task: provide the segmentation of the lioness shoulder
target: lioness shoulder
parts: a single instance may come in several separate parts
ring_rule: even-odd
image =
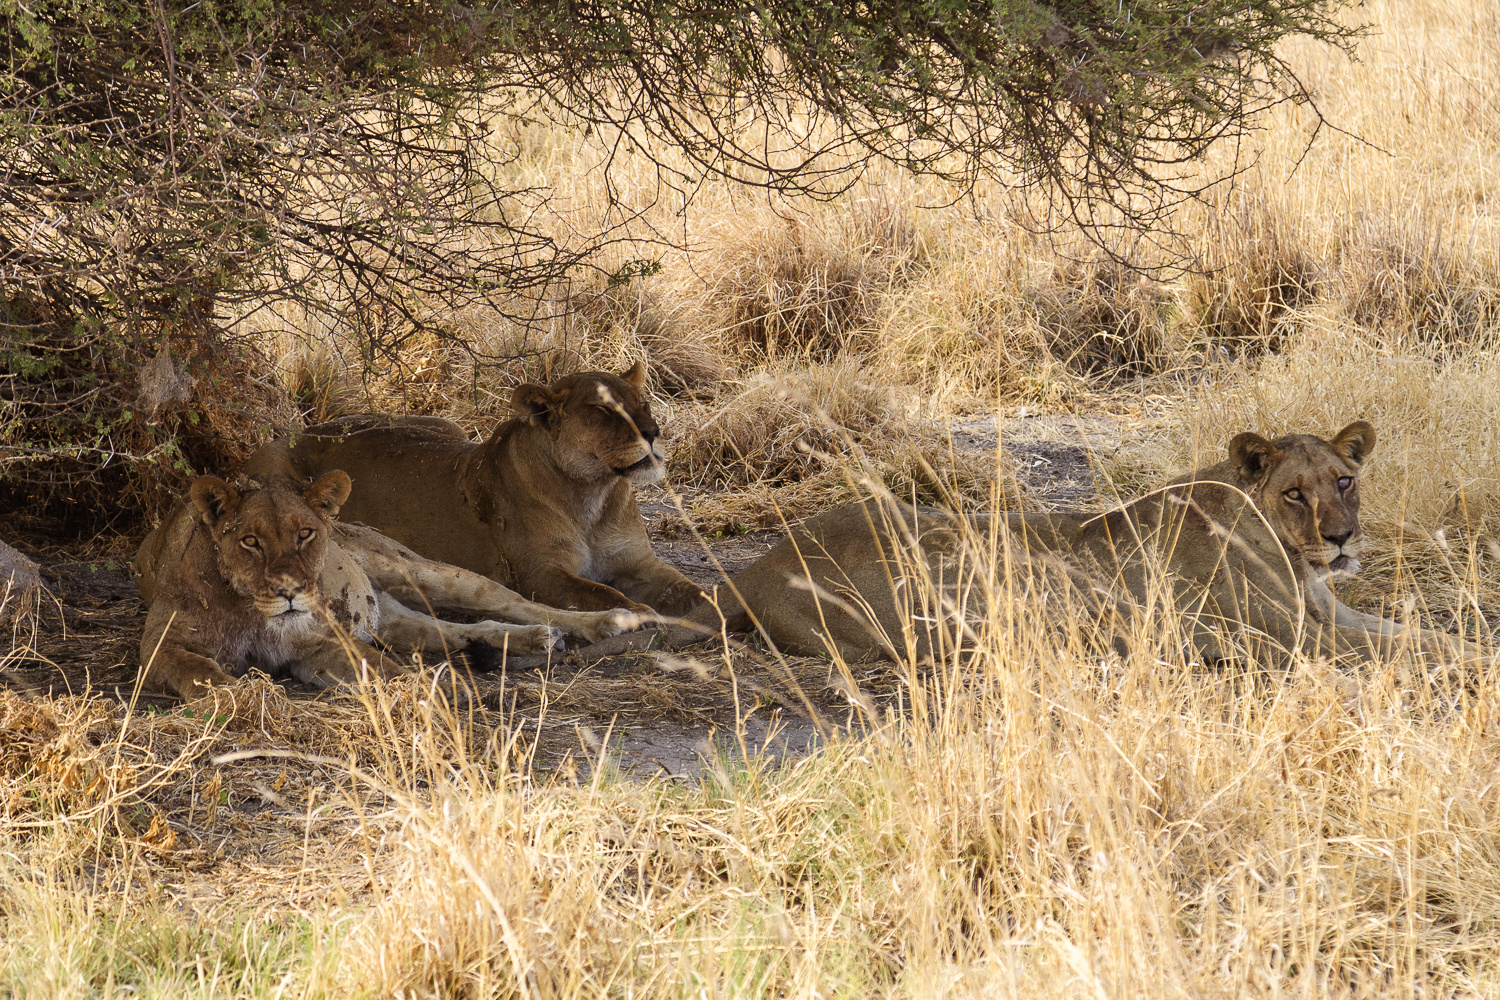
[[[318,426],[267,446],[250,459],[249,469],[284,466],[304,477],[341,467],[353,476],[354,488],[344,511],[347,519],[367,524],[425,556],[481,573],[537,601],[563,608],[594,610],[620,607],[678,615],[697,602],[701,589],[653,554],[632,487],[657,481],[663,472],[656,446],[659,430],[644,392],[645,369],[638,363],[621,375],[590,371],[566,376],[547,386],[526,383],[513,391],[516,416],[500,424],[486,441],[472,441],[454,425],[433,419],[357,418]]]

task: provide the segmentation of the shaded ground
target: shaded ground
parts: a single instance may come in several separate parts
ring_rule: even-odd
[[[34,635],[24,633],[19,637],[28,647],[3,670],[7,685],[37,695],[61,696],[84,693],[92,688],[127,698],[135,678],[139,644],[145,613],[128,570],[117,563],[67,560],[42,564],[42,577],[52,599],[43,602],[40,622]]]
[[[714,538],[700,538],[692,533],[671,528],[664,532],[660,526],[681,524],[675,507],[667,501],[642,497],[640,507],[651,534],[653,547],[660,558],[677,568],[696,583],[711,586],[722,579],[722,574],[734,575],[762,555],[780,539],[782,533],[777,530],[760,530]]]
[[[598,742],[609,731],[611,751],[626,772],[683,776],[699,771],[698,757],[710,737],[728,735],[737,748],[740,728],[751,754],[767,747],[776,757],[787,751],[805,753],[847,701],[827,694],[826,664],[811,660],[795,669],[795,679],[770,676],[766,666],[746,661],[729,665],[716,658],[699,671],[664,672],[655,665],[655,654],[638,654],[584,665],[564,652],[550,668],[514,674],[501,671],[474,675],[473,682],[491,724],[522,725],[538,743],[536,763],[546,769],[571,757],[583,761],[598,756]],[[131,701],[145,612],[126,567],[71,560],[44,564],[44,581],[51,594],[34,634],[20,637],[26,644],[0,672],[6,686],[29,697],[78,695],[93,690],[125,703]],[[279,683],[293,700],[314,700],[321,693],[290,678]],[[176,699],[142,692],[137,695],[138,704],[165,707],[176,705]],[[754,557],[731,554],[747,548],[743,539],[733,539],[724,557],[731,565]],[[706,578],[702,568],[688,564],[696,579]],[[808,699],[798,689],[804,682],[813,689]],[[735,706],[736,687],[742,695],[738,712]]]

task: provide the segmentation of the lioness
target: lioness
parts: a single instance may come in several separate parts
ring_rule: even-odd
[[[537,601],[567,608],[598,610],[617,607],[679,615],[701,599],[700,588],[653,554],[631,485],[657,482],[664,473],[655,446],[659,431],[644,393],[645,369],[639,362],[620,376],[591,371],[564,377],[547,386],[524,384],[513,390],[513,405],[520,415],[501,424],[486,442],[472,441],[458,425],[434,417],[390,418],[363,416],[322,424],[264,447],[246,464],[249,471],[284,468],[303,478],[337,468],[350,472],[355,484],[344,516],[368,524],[424,555],[483,574]]]
[[[148,613],[141,648],[142,684],[187,698],[198,697],[211,685],[230,683],[252,666],[271,671],[287,666],[298,679],[323,686],[357,679],[363,659],[374,676],[387,677],[407,670],[369,644],[377,639],[394,650],[441,654],[480,642],[526,654],[555,647],[566,631],[594,641],[636,625],[633,612],[567,612],[531,603],[483,576],[422,558],[370,528],[333,521],[351,488],[347,473],[330,470],[306,487],[278,475],[237,488],[214,476],[202,476],[190,486],[188,502],[177,507],[144,541],[134,561],[134,574]],[[519,625],[488,621],[467,625],[444,622],[409,609],[403,601],[527,622]]]
[[[1373,427],[1357,420],[1329,441],[1302,434],[1269,441],[1254,434],[1239,434],[1230,443],[1228,460],[1176,481],[1152,494],[1106,513],[963,515],[876,501],[847,506],[806,521],[718,592],[725,622],[731,631],[757,626],[783,651],[810,656],[835,649],[849,661],[893,654],[928,656],[934,643],[955,641],[953,625],[965,615],[984,616],[985,566],[999,560],[1011,572],[996,584],[1060,591],[1098,621],[1120,625],[1159,595],[1171,601],[1198,656],[1207,661],[1230,659],[1268,646],[1280,652],[1383,658],[1408,648],[1441,658],[1478,658],[1479,648],[1456,636],[1410,627],[1355,611],[1338,602],[1327,581],[1358,570],[1360,468],[1376,441]],[[660,637],[667,647],[685,644],[721,628],[720,609],[705,604]],[[641,645],[634,635],[595,646]]]

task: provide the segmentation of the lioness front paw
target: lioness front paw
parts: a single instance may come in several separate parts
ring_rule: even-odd
[[[329,669],[327,665],[312,665],[298,664],[293,666],[290,672],[300,682],[319,689],[330,689],[354,681],[359,675],[353,670]]]
[[[239,679],[216,668],[195,669],[168,681],[163,686],[184,701],[192,701],[212,693],[215,689],[233,687]]]
[[[293,666],[291,672],[294,677],[301,682],[320,689],[328,689],[357,683],[361,680],[370,677],[381,677],[384,672],[366,659],[357,663],[349,662],[341,663],[337,661],[313,664],[301,664]]]
[[[474,628],[473,638],[484,642],[498,649],[507,649],[510,654],[519,655],[544,652],[562,648],[564,637],[562,629],[549,625],[517,626],[494,622],[480,622]]]
[[[651,621],[652,617],[630,610],[621,608],[597,613],[591,616],[594,620],[575,631],[590,642],[595,642],[637,629]]]
[[[316,653],[307,655],[300,661],[291,665],[291,672],[299,681],[321,689],[358,684],[369,680],[394,678],[408,672],[411,668],[387,657],[372,647],[357,641],[349,649],[338,643],[330,643]]]

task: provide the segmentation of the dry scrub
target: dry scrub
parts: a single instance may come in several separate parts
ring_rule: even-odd
[[[721,751],[703,782],[619,780],[600,743],[621,688],[585,679],[559,696],[593,704],[598,728],[577,734],[579,768],[532,774],[529,743],[446,714],[421,687],[391,687],[367,698],[290,703],[275,685],[249,683],[226,705],[134,715],[99,699],[0,699],[0,993],[20,997],[996,997],[1500,997],[1500,693],[1491,677],[1449,678],[1382,663],[1355,675],[1304,662],[1288,673],[1212,672],[1183,662],[1174,621],[1144,617],[1130,658],[1101,654],[1077,624],[1006,599],[1000,590],[971,663],[883,671],[888,703],[843,679],[858,725],[815,755],[779,766],[737,753],[737,716],[763,711],[758,692],[716,718]],[[1241,186],[1179,214],[1179,238],[1119,250],[1144,267],[1181,253],[1203,264],[1200,273],[1127,272],[1092,255],[1072,233],[1043,237],[1018,226],[1028,208],[997,183],[968,195],[881,169],[834,203],[767,203],[724,184],[707,184],[691,204],[624,170],[606,194],[596,169],[607,149],[564,134],[529,138],[528,177],[572,193],[558,231],[591,232],[626,205],[650,232],[686,238],[686,251],[642,250],[659,266],[617,283],[582,278],[502,315],[438,317],[480,354],[431,337],[408,343],[401,368],[360,379],[353,345],[294,316],[253,318],[307,420],[372,406],[447,414],[480,431],[504,415],[515,383],[649,359],[689,521],[711,530],[769,523],[844,500],[864,477],[925,501],[980,506],[1020,505],[1007,458],[950,454],[942,422],[957,415],[1030,412],[1126,415],[1142,433],[1109,459],[1142,483],[1218,458],[1233,432],[1331,431],[1362,417],[1381,434],[1364,483],[1367,569],[1342,595],[1363,608],[1423,616],[1492,644],[1500,613],[1500,258],[1500,4],[1373,0],[1360,10],[1377,24],[1356,65],[1310,46],[1290,53],[1330,119],[1354,134],[1313,133],[1305,110],[1278,108],[1258,146],[1217,154],[1258,158]],[[272,750],[292,756],[212,760],[234,750]],[[700,667],[738,692],[724,662]]]
[[[953,506],[1019,509],[1021,500],[1009,476],[996,482],[995,458],[954,453],[939,425],[905,413],[899,392],[874,382],[855,362],[842,361],[800,372],[769,370],[754,374],[726,400],[685,408],[674,420],[679,443],[667,463],[672,489],[686,494],[688,519],[704,530],[774,526],[849,501],[876,483],[909,500]]]

